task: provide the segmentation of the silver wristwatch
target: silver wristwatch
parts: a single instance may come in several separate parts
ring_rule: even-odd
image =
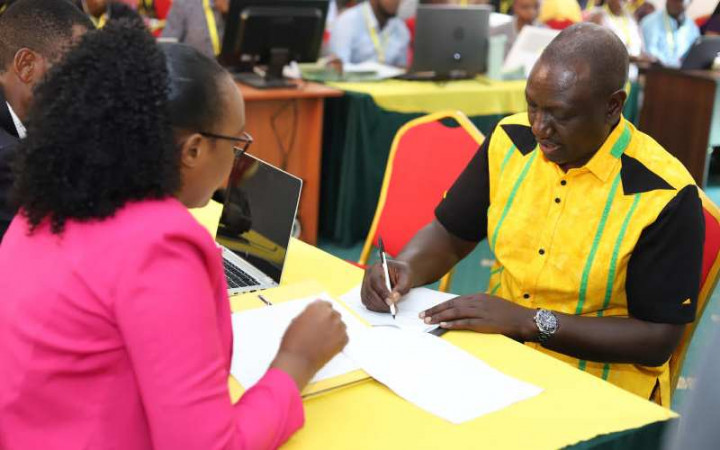
[[[534,320],[539,332],[537,340],[540,344],[544,344],[550,337],[556,333],[559,328],[559,325],[557,317],[553,312],[545,309],[538,309],[534,317]]]

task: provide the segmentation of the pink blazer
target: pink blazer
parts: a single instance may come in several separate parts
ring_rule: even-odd
[[[211,237],[176,199],[130,203],[106,221],[69,222],[62,236],[53,235],[45,224],[29,236],[27,220],[17,215],[0,245],[0,449],[176,449],[265,449],[278,447],[304,424],[301,397],[293,380],[281,370],[271,370],[233,406],[227,388],[232,348],[232,332],[228,299],[220,254]]]

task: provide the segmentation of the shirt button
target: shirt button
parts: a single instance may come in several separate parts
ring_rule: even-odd
[[[528,299],[530,298],[530,294],[526,293],[523,296],[524,299]]]
[[[568,183],[567,182],[566,180],[562,180],[561,183],[562,186],[564,186]]]
[[[555,198],[554,202],[559,204],[561,201],[561,199],[559,198]]]
[[[543,249],[539,249],[539,253],[540,255],[544,255],[545,254],[545,250]]]

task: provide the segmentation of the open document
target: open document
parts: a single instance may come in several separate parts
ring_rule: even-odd
[[[395,319],[388,313],[379,313],[368,310],[363,304],[360,295],[360,285],[344,294],[340,299],[360,317],[372,326],[384,326],[395,327],[411,331],[430,332],[439,326],[425,324],[419,317],[419,313],[450,299],[456,297],[456,295],[437,291],[425,288],[414,288],[398,302],[398,313]]]
[[[245,388],[249,388],[263,376],[276,354],[285,331],[292,319],[301,313],[307,305],[319,298],[331,302],[340,313],[347,327],[349,342],[345,349],[318,372],[310,383],[317,383],[354,372],[361,369],[403,398],[428,412],[454,423],[461,423],[501,409],[541,393],[539,388],[505,375],[465,351],[438,337],[411,328],[369,327],[341,304],[324,294],[245,311],[233,314],[234,350],[232,358],[231,373]]]
[[[356,329],[366,327],[326,294],[319,295],[240,312],[232,315],[233,337],[233,352],[231,364],[231,373],[243,387],[247,389],[259,381],[268,369],[278,351],[283,336],[291,321],[302,312],[311,303],[318,299],[332,302],[335,310],[340,311],[350,336],[357,335]],[[358,365],[341,352],[328,362],[314,377],[310,383],[314,383],[346,374],[359,369]]]

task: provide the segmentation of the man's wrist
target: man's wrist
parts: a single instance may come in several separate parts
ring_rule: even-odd
[[[539,331],[535,322],[534,318],[536,310],[528,308],[525,308],[523,316],[519,324],[519,337],[522,342],[533,342],[537,341]]]
[[[407,272],[408,280],[409,278],[410,287],[413,288],[427,284],[427,283],[418,282],[417,277],[417,272],[414,267],[413,260],[411,257],[405,257],[401,253],[397,258],[392,260],[405,265]]]

